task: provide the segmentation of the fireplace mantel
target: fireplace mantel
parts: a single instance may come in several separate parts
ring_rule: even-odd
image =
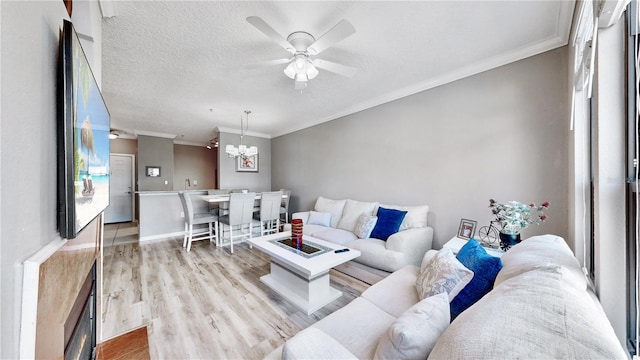
[[[101,313],[100,260],[100,254],[102,238],[102,215],[94,220],[73,240],[60,239],[54,240],[24,262],[23,290],[22,303],[22,319],[20,339],[20,358],[49,358],[62,359],[64,355],[64,325],[67,318],[85,280],[93,265],[97,260],[98,268],[97,314]],[[98,340],[100,335],[98,320]]]

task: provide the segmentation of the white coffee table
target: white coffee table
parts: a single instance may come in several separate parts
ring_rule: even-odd
[[[271,257],[271,273],[260,277],[261,281],[273,290],[303,310],[309,315],[342,296],[342,292],[330,286],[329,269],[360,256],[360,251],[352,249],[346,252],[334,253],[335,249],[345,249],[345,247],[308,236],[303,236],[303,243],[322,249],[317,256],[313,254],[306,256],[299,251],[282,244],[277,244],[273,242],[291,238],[290,231],[254,238],[248,240],[251,244]]]

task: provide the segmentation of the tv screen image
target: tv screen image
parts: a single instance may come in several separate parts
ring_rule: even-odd
[[[58,172],[59,202],[59,228],[62,237],[70,239],[75,238],[77,234],[109,205],[109,160],[110,146],[109,142],[110,116],[72,23],[65,20],[63,27],[61,50],[60,92],[60,120],[58,128],[59,168]]]

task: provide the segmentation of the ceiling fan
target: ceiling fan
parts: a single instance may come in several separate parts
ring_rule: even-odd
[[[345,20],[342,20],[317,40],[309,33],[302,31],[297,31],[292,33],[285,39],[261,18],[256,16],[251,16],[246,18],[248,22],[285,49],[287,51],[293,55],[290,58],[280,59],[263,62],[262,65],[276,65],[288,63],[288,66],[284,70],[285,75],[295,80],[295,90],[303,90],[307,85],[308,80],[315,78],[318,74],[317,68],[325,70],[347,77],[352,77],[358,71],[355,68],[326,60],[312,58],[328,48],[352,35],[356,32],[352,24]]]

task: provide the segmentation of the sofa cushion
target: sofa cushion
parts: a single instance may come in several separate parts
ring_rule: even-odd
[[[587,281],[579,263],[566,243],[563,238],[553,235],[542,235],[525,239],[519,244],[513,247],[501,257],[503,268],[499,273],[495,281],[494,287],[509,279],[517,276],[525,272],[541,268],[552,267],[559,266],[565,282],[579,289],[583,290],[587,288]]]
[[[331,219],[331,227],[335,228],[339,221],[342,216],[343,210],[347,200],[335,200],[329,199],[319,196],[313,209],[318,212],[328,212],[332,214]]]
[[[309,217],[307,223],[311,225],[319,225],[323,226],[330,227],[332,214],[327,212],[322,212],[310,211]]]
[[[304,224],[303,227],[303,234],[306,235],[315,237],[315,234],[318,233],[323,232],[329,229],[331,229],[324,226],[312,224]],[[290,224],[289,226],[289,231],[290,229]]]
[[[470,282],[474,275],[472,271],[466,268],[455,256],[449,248],[442,248],[420,273],[416,281],[416,287],[421,300],[445,291],[448,295],[451,302],[461,290]]]
[[[474,272],[473,278],[451,302],[451,320],[455,319],[458,315],[476,302],[492,289],[496,277],[502,266],[500,258],[489,255],[483,247],[474,239],[470,239],[459,251],[456,257],[467,268]]]
[[[360,215],[364,214],[369,215],[373,215],[373,211],[377,204],[376,202],[363,202],[347,199],[343,210],[342,215],[337,225],[337,228],[353,232],[357,221]]]
[[[420,301],[415,285],[419,270],[417,267],[408,265],[392,273],[383,280],[378,282],[370,287],[360,295],[387,313],[395,317],[399,317],[408,309],[415,304]]]
[[[438,339],[448,326],[450,321],[448,295],[441,293],[425,299],[417,303],[397,318],[381,338],[377,347],[375,358],[383,360],[424,359],[428,356]]]
[[[282,359],[288,360],[297,359],[326,359],[330,360],[353,359],[358,359],[333,338],[318,328],[308,327],[297,334],[285,343],[282,350]]]
[[[339,229],[330,228],[322,227],[313,232],[312,237],[327,241],[341,245],[345,245],[350,242],[357,239],[356,235],[352,232]]]
[[[395,271],[406,265],[407,265],[407,255],[401,252],[387,249],[385,240],[370,238],[368,239],[354,239],[353,241],[343,244],[349,247],[360,251],[361,255],[353,260],[356,262],[382,270],[389,272]]]
[[[532,270],[506,280],[500,284],[496,284],[493,290],[468,309],[459,315],[442,335],[430,355],[430,359],[614,359],[623,359],[627,357],[604,313],[591,298],[585,290],[580,290],[564,281],[561,266],[549,267]]]
[[[311,326],[320,329],[331,336],[345,348],[359,359],[373,359],[378,341],[382,335],[395,320],[397,318],[388,314],[364,298],[359,297],[341,309],[327,316]]]
[[[399,231],[403,231],[412,228],[426,227],[427,225],[428,214],[429,206],[425,205],[417,206],[408,206],[386,205],[381,205],[378,206],[390,209],[405,211],[407,211],[407,214],[404,219],[400,227]],[[376,213],[377,209],[373,212]]]
[[[361,214],[356,222],[355,226],[353,230],[354,233],[358,238],[363,239],[369,238],[374,227],[377,222],[377,216],[366,214]]]
[[[379,206],[377,214],[378,220],[370,236],[377,239],[386,240],[390,236],[398,231],[401,224],[403,220],[407,213],[406,211],[402,211],[380,207]]]

